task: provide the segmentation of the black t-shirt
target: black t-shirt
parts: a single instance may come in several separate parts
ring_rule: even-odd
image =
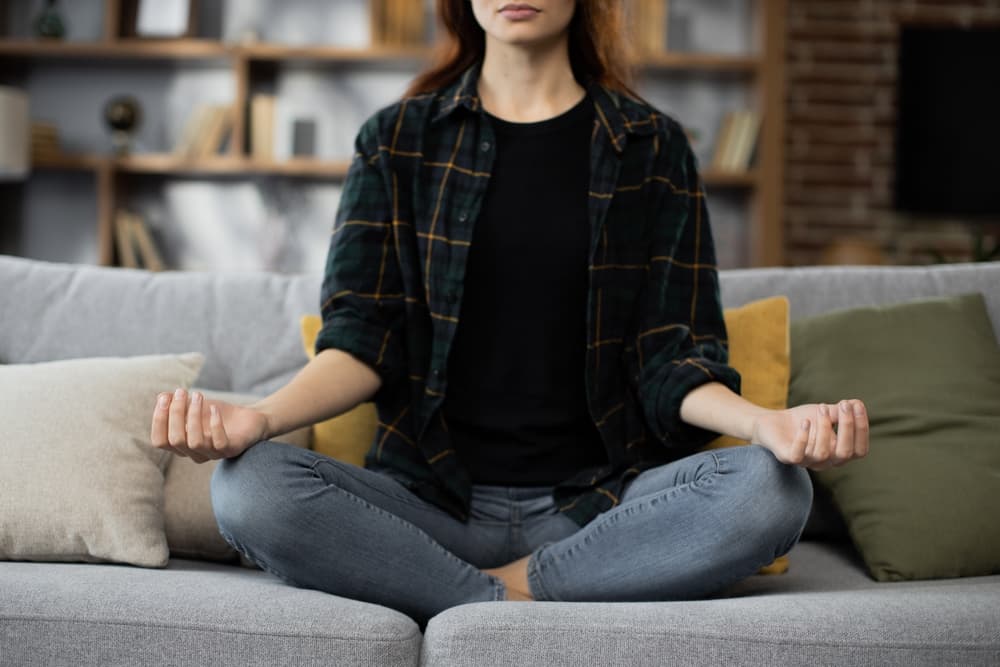
[[[458,324],[448,362],[448,382],[442,410],[457,453],[475,483],[517,486],[555,485],[586,467],[608,462],[603,443],[588,411],[584,384],[590,227],[588,217],[589,149],[594,117],[594,103],[587,95],[576,106],[558,116],[538,122],[512,123],[486,113],[496,135],[496,157],[479,218],[475,221]]]

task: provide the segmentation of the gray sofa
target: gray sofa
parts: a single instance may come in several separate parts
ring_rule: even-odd
[[[164,570],[113,564],[0,562],[0,665],[417,665],[656,665],[779,664],[1000,665],[1000,576],[899,583],[874,583],[847,540],[823,540],[824,529],[813,520],[805,539],[791,553],[791,570],[782,576],[754,576],[706,601],[651,603],[477,603],[450,609],[431,620],[424,633],[408,617],[386,608],[289,586],[263,571],[231,564],[173,558]],[[305,362],[298,331],[299,315],[318,312],[319,275],[164,273],[72,266],[0,256],[0,363],[19,363],[78,357],[200,351],[208,358],[197,384],[203,388],[265,394],[283,385]],[[930,267],[753,269],[721,272],[722,294],[727,307],[775,294],[788,295],[793,319],[839,308],[974,291],[984,292],[995,329],[1000,332],[1000,263]]]

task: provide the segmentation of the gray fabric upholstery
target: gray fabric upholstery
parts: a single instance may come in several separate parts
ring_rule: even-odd
[[[893,303],[926,297],[952,295],[970,292],[984,293],[995,332],[1000,333],[1000,262],[919,267],[814,267],[743,269],[720,272],[720,289],[724,307],[738,306],[750,301],[778,294],[789,296],[790,316],[793,320],[839,309]]]
[[[295,588],[262,571],[199,561],[173,559],[166,570],[114,565],[12,562],[0,563],[0,666],[94,665],[250,665],[416,665],[421,639],[419,628],[408,617],[387,608],[341,598],[318,591]]]
[[[791,570],[785,575],[752,577],[711,600],[657,603],[477,603],[453,608],[432,619],[425,632],[421,663],[429,666],[476,665],[480,667],[515,665],[577,666],[582,665],[839,665],[1000,665],[1000,576],[920,582],[880,584],[868,578],[845,548],[803,542],[791,552]]]
[[[300,341],[299,316],[319,312],[320,276],[288,276],[258,272],[168,272],[154,275],[144,271],[60,264],[0,256],[0,312],[4,321],[0,335],[0,363],[23,363],[90,356],[113,356],[198,351],[206,354],[206,364],[196,384],[202,388],[265,395],[285,384],[307,361]]]

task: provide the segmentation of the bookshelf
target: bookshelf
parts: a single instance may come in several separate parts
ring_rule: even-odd
[[[375,5],[370,14],[372,40],[369,46],[292,44],[263,40],[235,41],[218,34],[169,39],[136,39],[126,24],[129,12],[134,12],[135,0],[90,0],[103,13],[102,32],[93,39],[55,42],[42,41],[15,34],[0,34],[0,82],[14,80],[54,68],[79,66],[81,72],[99,71],[103,67],[122,67],[153,76],[165,70],[209,68],[224,75],[231,95],[224,101],[237,110],[231,136],[223,153],[195,159],[181,158],[163,146],[121,157],[94,150],[70,150],[33,161],[31,178],[72,174],[92,180],[96,205],[93,220],[98,265],[118,265],[114,232],[116,212],[136,189],[176,179],[200,179],[212,183],[289,179],[296,182],[340,183],[347,173],[349,155],[318,158],[261,159],[250,150],[250,101],[257,92],[275,90],[277,78],[287,70],[303,70],[309,78],[324,79],[346,68],[403,68],[414,74],[430,59],[429,41],[416,38],[430,31],[430,26],[405,33],[374,24],[384,18],[387,0],[360,0]],[[713,53],[701,51],[645,50],[636,63],[640,93],[652,82],[673,77],[709,81],[737,81],[745,88],[748,102],[763,118],[755,163],[748,171],[714,171],[706,160],[701,160],[703,180],[711,196],[734,197],[744,218],[746,248],[739,253],[745,266],[782,264],[781,196],[783,153],[783,41],[784,1],[750,1],[755,50],[750,53]],[[358,127],[341,130],[352,137]]]

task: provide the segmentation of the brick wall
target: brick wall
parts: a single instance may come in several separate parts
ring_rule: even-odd
[[[889,264],[928,264],[927,248],[936,248],[954,261],[968,258],[972,232],[958,220],[915,221],[893,211],[894,143],[896,110],[897,42],[902,21],[969,27],[1000,22],[1000,0],[788,0],[786,167],[785,180],[786,263],[793,265],[817,264],[832,241],[853,239],[879,248]]]

